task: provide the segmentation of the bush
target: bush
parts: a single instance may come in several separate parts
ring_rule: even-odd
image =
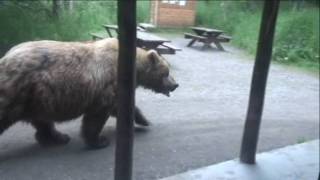
[[[303,8],[298,9],[296,4],[289,2],[282,2],[280,8],[277,23],[274,43],[273,60],[281,63],[294,64],[301,67],[306,67],[319,72],[319,6],[312,1],[310,3],[303,6]],[[262,2],[238,1],[239,2],[226,1],[198,1],[196,21],[197,25],[212,27],[224,30],[227,34],[231,34],[233,38],[232,43],[237,46],[246,50],[251,54],[255,54],[256,50],[260,25],[262,10]]]
[[[279,17],[278,21],[278,25],[275,38],[274,60],[282,62],[288,62],[309,61],[315,63],[319,62],[319,16],[315,15],[316,9],[311,9],[309,10],[305,10],[302,12],[283,12]]]

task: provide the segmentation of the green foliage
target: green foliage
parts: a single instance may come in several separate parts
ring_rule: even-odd
[[[309,69],[313,71],[319,71],[319,6],[313,1],[307,1],[303,4],[298,4],[298,1],[286,2],[281,2],[277,24],[274,44],[273,59],[274,60],[281,63],[292,64]],[[232,43],[235,45],[245,49],[251,54],[255,54],[257,45],[260,24],[262,11],[262,2],[244,1],[198,1],[196,21],[198,25],[206,26],[224,30],[227,34],[231,34],[233,38]]]
[[[52,1],[45,1],[39,0],[37,1],[25,1],[21,2],[17,1],[3,1],[0,4],[0,20],[1,24],[0,33],[0,44],[15,44],[26,41],[41,39],[47,39],[69,41],[89,40],[91,38],[89,34],[91,32],[103,31],[102,24],[117,24],[117,1],[78,1],[74,0],[74,9],[71,11],[66,8],[61,7],[59,10],[59,17],[56,19],[52,17]],[[137,12],[138,22],[149,22],[149,11],[150,1],[138,1],[137,6]]]
[[[25,8],[10,4],[0,9],[0,19],[2,28],[0,29],[1,43],[12,44],[30,40],[42,39],[65,40],[79,40],[88,39],[88,33],[101,28],[101,24],[106,23],[114,23],[116,19],[116,15],[113,7],[114,3],[112,1],[100,2],[93,2],[87,3],[79,1],[75,10],[71,12],[62,10],[60,12],[59,18],[55,20],[45,11],[37,11],[37,9],[33,9]],[[33,7],[40,2],[29,2],[27,6]],[[47,4],[46,10],[50,12],[50,4]]]
[[[294,62],[305,61],[315,63],[319,62],[319,17],[317,14],[318,9],[308,9],[301,12],[292,11],[286,12],[281,13],[278,20],[278,25],[276,33],[274,53],[274,58],[275,60],[287,63],[288,62]]]
[[[299,137],[296,142],[299,144],[304,143],[308,140],[304,137]]]
[[[150,5],[151,7],[150,1],[142,0],[138,0],[137,3],[137,20],[138,22],[142,22],[149,23],[150,19]]]
[[[234,26],[234,28],[232,36],[233,36],[233,43],[238,46],[248,50],[249,53],[253,54],[256,52],[258,35],[259,35],[260,17],[260,13],[255,12],[253,16],[247,16],[243,15],[242,18],[247,20],[240,22],[235,28]]]

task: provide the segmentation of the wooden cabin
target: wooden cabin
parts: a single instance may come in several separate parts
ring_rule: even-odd
[[[157,0],[155,1],[151,1],[151,18],[150,22],[154,25],[158,27],[182,27],[193,26],[195,21],[196,1],[194,0]]]

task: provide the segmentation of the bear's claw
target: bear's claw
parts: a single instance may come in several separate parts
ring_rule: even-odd
[[[99,136],[97,139],[90,142],[88,142],[88,145],[90,149],[99,149],[107,147],[110,143],[109,139],[105,136]]]
[[[151,124],[151,122],[145,119],[138,119],[134,122],[137,124],[143,126],[150,126]]]

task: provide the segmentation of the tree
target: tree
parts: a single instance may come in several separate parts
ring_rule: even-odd
[[[74,8],[74,0],[64,0],[63,7],[65,8],[63,8],[65,11],[72,12]]]
[[[59,13],[61,5],[61,1],[59,0],[52,0],[52,14],[53,18],[58,19],[59,17]]]

